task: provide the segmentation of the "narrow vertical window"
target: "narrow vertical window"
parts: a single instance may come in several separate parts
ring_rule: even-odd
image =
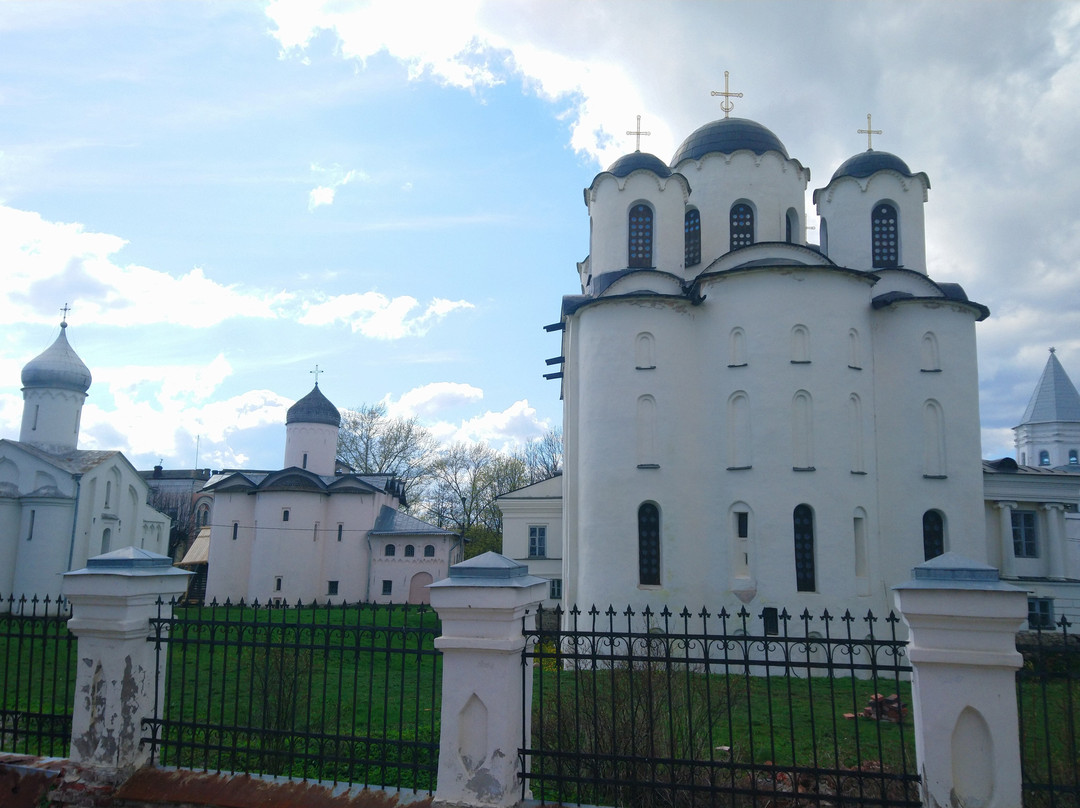
[[[654,350],[655,342],[653,335],[647,332],[640,332],[635,339],[635,368],[640,370],[645,369],[655,369],[655,354]]]
[[[549,598],[553,600],[558,600],[562,598],[562,579],[550,579]]]
[[[741,469],[750,468],[752,464],[752,439],[751,410],[747,394],[743,391],[738,391],[731,396],[728,402],[728,432],[727,436],[728,450],[728,469]]]
[[[280,576],[275,576],[274,591],[278,592],[282,591],[283,585],[283,578]]]
[[[799,243],[798,233],[799,225],[798,215],[794,208],[789,208],[785,217],[785,241],[788,243]]]
[[[308,459],[308,454],[304,452],[302,459],[302,467],[303,469],[307,469]]]
[[[848,339],[848,367],[854,369],[861,369],[862,365],[862,359],[861,342],[859,334],[855,328],[849,330]]]
[[[639,585],[660,585],[660,537],[659,514],[657,506],[652,503],[644,503],[639,507],[638,516],[639,548]]]
[[[857,578],[864,579],[868,576],[868,567],[866,541],[865,512],[859,508],[853,518],[853,527],[855,574]]]
[[[343,533],[343,524],[339,523],[337,526],[337,541],[340,542],[342,541]]]
[[[638,465],[652,467],[657,464],[656,447],[656,402],[651,396],[643,396],[638,399],[637,410],[637,445]]]
[[[1039,466],[1050,466],[1050,461],[1049,452],[1045,450],[1039,451]]]
[[[791,328],[791,357],[790,362],[798,364],[804,364],[811,362],[811,351],[809,330],[805,325],[797,324]]]
[[[35,525],[36,511],[31,508],[29,518],[29,523],[27,535],[27,541],[33,540],[34,529]]]
[[[1012,532],[1014,554],[1015,558],[1037,558],[1039,554],[1036,520],[1036,513],[1032,511],[1013,510],[1011,514]]]
[[[686,267],[693,266],[701,262],[701,226],[700,213],[696,208],[686,211],[684,223],[684,262]]]
[[[944,521],[940,512],[932,509],[923,514],[923,538],[924,560],[929,560],[945,553],[944,544]]]
[[[111,481],[106,481],[104,509],[110,509],[111,491]]]
[[[750,527],[749,512],[744,510],[736,510],[732,512],[735,537],[734,547],[733,570],[735,578],[747,578],[750,574],[749,554],[750,548]]]
[[[793,468],[802,471],[808,471],[813,470],[813,430],[812,401],[810,395],[807,391],[799,391],[794,397],[792,403],[792,438]]]
[[[828,256],[829,251],[827,222],[824,217],[820,217],[820,224],[819,247],[822,254]]]
[[[382,596],[390,596],[392,593],[392,581],[383,579],[382,582]]]
[[[1078,465],[1078,453],[1077,449],[1069,449],[1068,460],[1069,465]]]
[[[32,427],[32,431],[36,431],[38,423],[39,409],[40,405],[35,405],[34,410],[33,420]]]
[[[793,516],[795,564],[797,591],[816,592],[816,578],[813,512],[809,505],[801,504],[794,509]]]
[[[629,219],[628,267],[652,267],[653,213],[650,207],[644,204],[637,204],[630,210]]]
[[[542,558],[546,557],[546,526],[542,525],[532,525],[528,527],[529,533],[529,544],[528,553],[530,558]]]
[[[730,333],[729,338],[729,367],[740,367],[748,364],[748,358],[746,336],[744,330],[740,327],[734,327]]]
[[[290,513],[289,509],[283,509],[282,514],[282,522],[288,522],[290,517]]]
[[[880,203],[875,205],[872,214],[872,267],[877,268],[899,267],[898,255],[899,231],[898,218],[896,208],[888,203]]]
[[[238,522],[234,522],[232,526],[232,541],[236,541],[238,537]]]
[[[863,438],[864,430],[864,421],[862,413],[861,400],[858,395],[852,394],[849,398],[850,471],[854,473],[865,473],[864,444]]]
[[[101,555],[109,552],[111,545],[111,528],[107,528],[103,530],[101,545]]]
[[[316,522],[313,527],[313,542],[317,541],[318,537],[319,528],[319,524],[320,523]]]
[[[923,411],[923,439],[924,461],[924,477],[945,477],[946,468],[944,422],[943,415],[940,404],[932,400],[925,403]]]
[[[730,249],[733,250],[754,244],[754,215],[751,207],[745,203],[737,203],[730,209]]]
[[[940,365],[939,352],[936,336],[932,332],[928,332],[923,335],[921,345],[921,369],[925,372],[935,372],[941,369]]]

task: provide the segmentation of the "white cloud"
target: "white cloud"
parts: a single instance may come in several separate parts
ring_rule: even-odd
[[[454,301],[435,298],[418,313],[412,313],[421,305],[416,299],[408,295],[391,298],[377,292],[365,292],[340,295],[324,299],[318,302],[304,302],[299,322],[306,325],[328,325],[340,322],[348,324],[354,333],[377,339],[396,339],[425,334],[448,314],[456,310],[473,308],[472,304],[464,300]]]
[[[311,211],[318,207],[332,205],[335,201],[337,189],[355,181],[365,181],[369,178],[364,172],[356,170],[345,171],[341,166],[336,165],[326,168],[313,163],[310,170],[324,181],[324,184],[318,186],[309,193],[308,209]]]
[[[431,427],[434,434],[443,442],[484,442],[496,449],[504,451],[515,449],[547,432],[551,427],[550,422],[538,417],[536,409],[524,399],[515,402],[503,411],[488,411],[468,419],[455,426],[447,422],[439,422]]]
[[[395,401],[388,395],[383,402],[387,407],[388,414],[395,417],[407,417],[417,416],[429,418],[454,407],[473,404],[483,399],[483,390],[469,384],[450,382],[435,382],[409,390]]]

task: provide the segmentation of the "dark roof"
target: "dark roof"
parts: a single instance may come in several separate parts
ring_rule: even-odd
[[[63,322],[58,336],[51,346],[24,366],[21,375],[21,380],[24,387],[37,388],[60,388],[86,393],[91,383],[92,378],[89,370],[71,347],[66,338],[66,322]]]
[[[295,423],[310,423],[327,424],[339,428],[341,419],[338,409],[320,392],[317,382],[312,391],[298,401],[287,411],[286,424]]]
[[[661,159],[652,154],[639,151],[622,156],[608,168],[606,172],[618,177],[624,177],[637,170],[647,170],[665,178],[671,176],[671,170]]]
[[[866,178],[881,170],[892,170],[908,177],[915,176],[904,161],[896,155],[882,151],[869,150],[853,156],[842,163],[833,174],[830,182],[844,176]]]
[[[456,535],[451,531],[435,526],[383,504],[370,535],[396,535],[403,534],[426,535]]]
[[[675,167],[684,160],[691,159],[698,160],[710,153],[716,152],[728,154],[741,150],[748,150],[760,155],[770,151],[775,151],[788,158],[787,150],[777,136],[769,129],[751,120],[739,118],[724,118],[709,123],[699,128],[686,138],[670,162],[670,166]]]
[[[1080,395],[1051,348],[1050,356],[1021,420],[1021,425],[1031,423],[1080,422]]]
[[[72,449],[60,454],[55,454],[34,445],[27,443],[3,438],[4,443],[10,444],[71,474],[84,474],[106,461],[117,455],[123,456],[118,450],[84,450]]]

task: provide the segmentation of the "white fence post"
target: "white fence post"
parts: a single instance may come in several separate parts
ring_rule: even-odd
[[[186,591],[188,572],[173,567],[169,557],[130,547],[89,559],[85,568],[64,574],[63,593],[74,609],[67,626],[77,638],[77,668],[70,757],[71,761],[123,778],[149,761],[149,750],[141,743],[143,718],[153,717],[156,697],[160,702],[164,681],[155,677],[155,648],[148,640],[151,618],[157,615],[159,597],[167,603]],[[168,605],[161,610],[164,616],[172,615]]]
[[[914,568],[912,580],[895,588],[897,606],[910,629],[909,656],[913,668],[912,701],[918,767],[924,808],[950,808],[958,806],[985,808],[1016,808],[1021,805],[1021,778],[1017,700],[1015,675],[1023,660],[1016,647],[1015,636],[1027,616],[1026,592],[1001,582],[996,569],[949,552]]]
[[[522,792],[518,748],[529,731],[532,688],[532,666],[522,668],[523,620],[530,620],[547,593],[548,581],[528,574],[527,567],[492,551],[450,567],[449,578],[430,585],[431,603],[442,621],[442,635],[434,641],[443,654],[440,750],[435,805],[509,808],[518,804]]]

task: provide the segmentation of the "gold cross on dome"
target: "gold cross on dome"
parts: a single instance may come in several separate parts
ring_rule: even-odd
[[[724,113],[724,117],[727,119],[734,106],[730,98],[743,98],[742,92],[734,93],[729,91],[729,71],[724,70],[725,87],[725,91],[711,91],[711,96],[715,97],[718,96],[724,97],[720,105]]]
[[[883,130],[875,130],[871,128],[871,114],[867,112],[867,129],[860,129],[856,131],[861,134],[867,134],[868,140],[868,151],[872,151],[872,134],[883,134]]]
[[[636,135],[636,142],[635,151],[640,153],[640,139],[642,135],[651,136],[651,132],[641,130],[641,115],[636,115],[636,131],[627,130],[626,135]]]
[[[320,374],[325,372],[324,370],[320,370],[319,366],[316,363],[315,369],[308,372],[315,375],[315,385],[318,386],[318,378]]]

